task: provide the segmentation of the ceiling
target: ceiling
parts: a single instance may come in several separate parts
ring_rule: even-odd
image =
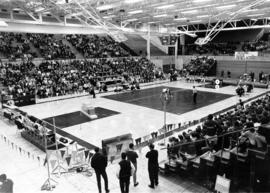
[[[199,24],[204,24],[208,29],[207,25],[219,22],[246,20],[264,19],[266,23],[270,22],[270,0],[0,0],[0,9],[17,13],[21,13],[29,15],[31,18],[38,21],[40,16],[50,16],[56,18],[58,22],[62,22],[67,18],[79,20],[81,24],[90,25],[118,26],[139,29],[149,25],[159,28],[175,28],[181,26],[191,26]]]

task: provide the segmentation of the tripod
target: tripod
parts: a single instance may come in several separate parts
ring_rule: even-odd
[[[42,134],[43,132],[44,142],[46,155],[47,165],[47,169],[48,177],[44,183],[43,184],[41,188],[41,190],[43,190],[52,191],[53,189],[54,187],[55,189],[55,185],[53,185],[53,183],[56,184],[58,183],[53,179],[51,178],[50,173],[49,162],[49,158],[47,148],[47,143],[46,130],[43,125],[43,130]]]

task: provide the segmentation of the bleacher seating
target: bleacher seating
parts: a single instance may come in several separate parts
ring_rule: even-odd
[[[189,63],[185,64],[183,70],[184,74],[202,76],[211,76],[215,75],[216,71],[216,65],[217,63],[215,59],[211,57],[203,56],[201,57],[196,57],[195,59],[191,59],[191,60]]]
[[[108,36],[87,35],[78,35],[72,34],[74,35],[67,35],[66,38],[78,51],[82,53],[85,58],[96,58],[117,57],[126,57],[131,55],[126,50],[121,47],[119,43],[115,42],[113,39]]]
[[[270,170],[269,163],[269,153],[267,148],[270,144],[269,137],[269,122],[270,124],[269,114],[270,96],[266,95],[265,97],[258,99],[243,107],[240,103],[235,109],[219,115],[215,117],[209,115],[207,120],[202,125],[202,129],[199,125],[195,130],[189,130],[188,133],[184,132],[176,137],[170,138],[167,150],[168,152],[168,161],[165,165],[165,170],[167,167],[167,172],[172,171],[183,175],[187,175],[213,191],[216,175],[224,175],[231,180],[231,191],[237,191],[245,189],[264,192],[269,189],[268,175]],[[259,126],[254,129],[254,124]],[[266,124],[265,127],[261,125]]]
[[[113,59],[97,59],[85,61],[81,61],[77,60],[66,63],[64,63],[57,61],[46,61],[37,66],[35,66],[32,62],[28,62],[19,64],[15,63],[4,63],[0,64],[0,70],[4,78],[0,80],[7,89],[7,94],[12,95],[14,99],[25,96],[37,95],[40,98],[44,98],[52,96],[57,96],[76,93],[88,92],[91,85],[100,87],[99,84],[103,84],[111,82],[113,83],[117,80],[122,81],[120,80],[131,82],[135,80],[139,82],[150,82],[154,80],[154,64],[144,58],[117,58]]]

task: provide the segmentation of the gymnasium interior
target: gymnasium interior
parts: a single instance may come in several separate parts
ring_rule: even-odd
[[[106,159],[109,193],[121,193],[117,175],[121,154],[128,151],[130,143],[134,143],[134,151],[138,154],[136,171],[138,186],[130,176],[129,193],[144,193],[251,192],[270,192],[270,96],[269,92],[270,70],[270,0],[0,0],[0,193],[36,193],[43,192],[68,193],[87,193],[104,192],[104,182],[101,178],[102,191],[98,189],[95,169],[90,165],[94,154],[98,147]],[[158,152],[158,182],[155,187],[150,187],[148,159],[146,155],[152,143]]]

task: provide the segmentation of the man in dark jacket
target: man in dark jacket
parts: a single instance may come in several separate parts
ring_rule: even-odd
[[[96,152],[92,158],[91,162],[91,166],[94,168],[96,175],[98,188],[100,193],[102,192],[101,189],[101,177],[102,175],[105,185],[105,189],[106,193],[110,192],[109,191],[108,186],[108,178],[106,173],[107,161],[107,157],[99,152],[99,148],[95,148],[95,152]]]
[[[117,176],[119,179],[120,186],[121,192],[122,193],[128,193],[129,191],[130,178],[132,175],[135,169],[131,161],[127,160],[126,159],[127,154],[123,152],[121,155],[122,160],[119,163],[119,168],[117,172]]]
[[[0,193],[13,193],[13,181],[9,179],[8,180],[6,174],[2,174],[1,176],[0,174],[0,181],[2,184],[0,186]]]
[[[149,186],[150,188],[154,188],[154,185],[158,186],[158,173],[159,169],[158,158],[158,151],[154,149],[154,145],[152,144],[149,145],[150,151],[146,154],[146,158],[148,158],[148,169],[150,181],[151,184]]]
[[[132,143],[129,144],[129,150],[126,152],[127,158],[130,162],[131,161],[135,168],[134,175],[133,173],[133,178],[134,186],[136,187],[139,183],[137,182],[137,178],[136,174],[137,170],[137,161],[138,155],[134,150],[134,144]]]

